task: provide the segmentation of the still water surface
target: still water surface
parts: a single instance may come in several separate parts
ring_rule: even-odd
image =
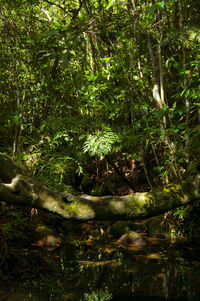
[[[12,280],[7,283],[2,285],[0,292],[0,301],[43,301],[54,300],[65,301],[69,300],[74,301],[139,300],[186,300],[191,301],[200,300],[200,248],[195,244],[184,242],[172,242],[169,240],[152,237],[146,237],[147,244],[131,244],[124,246],[117,245],[116,242],[98,243],[92,245],[88,242],[81,246],[70,248],[64,247],[50,252],[46,251],[46,259],[48,264],[54,262],[48,270],[38,273],[30,278],[23,277],[20,281]]]

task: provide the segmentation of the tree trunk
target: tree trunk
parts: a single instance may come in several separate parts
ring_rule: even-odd
[[[73,195],[69,193],[59,192],[51,190],[35,181],[31,178],[17,172],[21,172],[7,156],[0,156],[0,177],[5,183],[0,183],[0,201],[17,206],[26,206],[38,209],[61,216],[66,219],[75,220],[83,220],[81,221],[92,220],[100,221],[107,220],[134,220],[158,215],[193,201],[200,199],[200,165],[195,165],[186,173],[186,177],[181,184],[169,184],[156,189],[151,192],[136,193],[131,195],[119,196],[109,196],[97,197],[85,195]],[[11,179],[11,183],[6,183]]]

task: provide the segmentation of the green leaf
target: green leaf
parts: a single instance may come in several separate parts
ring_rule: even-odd
[[[91,133],[86,140],[84,144],[83,149],[85,153],[87,152],[92,156],[96,156],[100,157],[109,153],[112,149],[112,145],[119,140],[119,138],[117,134],[112,131],[108,128],[109,129],[105,129],[100,132],[98,130],[95,134],[91,135]]]
[[[149,9],[149,13],[150,15],[154,15],[156,11],[156,10],[160,10],[161,11],[164,7],[164,1],[159,1],[161,2],[158,2],[152,5]]]

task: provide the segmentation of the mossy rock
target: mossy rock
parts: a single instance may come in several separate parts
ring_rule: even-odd
[[[142,247],[146,245],[146,243],[145,241],[139,233],[132,231],[130,231],[121,236],[117,243],[121,246],[124,247],[134,246],[138,247]]]

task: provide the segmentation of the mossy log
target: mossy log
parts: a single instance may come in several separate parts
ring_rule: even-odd
[[[200,170],[197,163],[194,168],[190,169],[181,183],[169,184],[155,189],[150,192],[134,193],[133,195],[117,196],[109,196],[97,197],[85,195],[78,195],[50,190],[33,179],[22,174],[19,168],[16,167],[12,160],[5,156],[0,156],[0,175],[1,179],[0,188],[0,201],[19,206],[26,206],[38,209],[61,216],[66,219],[75,220],[94,220],[98,221],[109,220],[133,220],[146,218],[158,215],[168,211],[187,204],[190,202],[200,199]]]

